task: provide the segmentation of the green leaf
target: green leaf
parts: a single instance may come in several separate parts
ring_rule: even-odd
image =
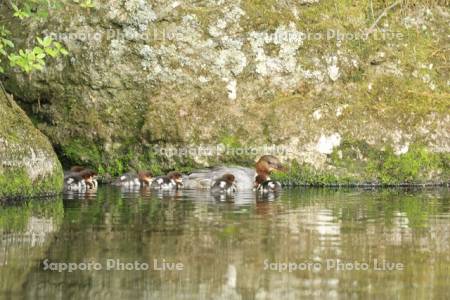
[[[2,38],[2,43],[9,47],[14,48],[14,43],[11,41],[7,39]]]
[[[48,47],[52,44],[53,40],[50,36],[46,36],[48,37],[45,37],[43,41],[43,45],[44,47]]]
[[[57,57],[58,55],[58,51],[51,48],[46,48],[45,51],[47,54],[53,58]]]
[[[33,51],[35,54],[40,54],[44,52],[45,51],[41,48],[39,47],[35,47],[34,46]]]
[[[64,48],[61,48],[60,51],[62,54],[62,55],[66,56],[70,53]]]

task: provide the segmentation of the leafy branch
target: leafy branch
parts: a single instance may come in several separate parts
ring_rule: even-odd
[[[18,68],[22,71],[28,74],[35,70],[42,71],[46,64],[46,59],[51,58],[57,58],[61,56],[65,56],[69,54],[67,50],[58,42],[49,37],[42,38],[36,37],[37,44],[31,49],[22,49],[16,50],[14,44],[10,39],[11,33],[3,25],[0,29],[0,74],[5,72],[5,68],[6,61],[9,61],[9,66]],[[7,5],[12,11],[13,16],[21,20],[34,17],[42,19],[48,17],[50,11],[62,7],[66,1],[60,0],[29,0],[21,1],[21,5],[15,4],[12,0],[7,0]],[[70,0],[83,8],[89,9],[95,7],[93,0]]]
[[[39,46],[36,46],[32,49],[26,49],[24,50],[20,49],[18,53],[13,53],[8,56],[10,63],[10,67],[18,67],[27,74],[35,70],[41,71],[45,66],[45,60],[48,55],[53,58],[57,58],[61,55],[68,55],[68,51],[58,42],[54,41],[51,37],[46,37],[41,40],[38,36],[37,39]]]

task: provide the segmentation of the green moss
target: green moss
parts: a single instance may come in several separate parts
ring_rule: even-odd
[[[300,164],[295,160],[290,163],[290,164],[287,172],[280,172],[274,173],[271,177],[272,179],[280,181],[283,185],[290,186],[327,186],[336,185],[341,183],[337,177],[333,174],[329,172],[318,170],[307,164]]]
[[[63,182],[63,175],[60,169],[55,170],[51,176],[43,176],[31,181],[26,171],[23,169],[3,170],[0,174],[0,199],[9,198],[7,199],[22,198],[45,195],[57,194],[62,190]]]
[[[294,20],[294,16],[292,15],[292,11],[287,7],[278,1],[272,0],[249,0],[241,2],[241,5],[246,14],[241,19],[241,25],[245,28],[250,28],[253,30],[265,30],[263,31],[274,29],[281,25],[285,25],[289,24],[289,22]]]
[[[441,156],[438,154],[431,153],[422,147],[415,146],[406,153],[398,156],[389,151],[385,160],[380,164],[379,177],[383,184],[417,183],[426,183],[428,178],[428,180],[435,179],[429,177],[436,171],[441,170],[444,166]]]
[[[33,184],[29,178],[28,175],[24,169],[19,169],[12,171],[5,171],[0,174],[0,186],[2,187],[0,191],[0,199],[6,197],[6,196],[13,197],[20,195],[21,196],[31,196],[33,190],[32,188]]]
[[[407,185],[444,183],[450,180],[449,172],[450,158],[449,153],[431,153],[425,147],[416,144],[412,145],[407,153],[399,155],[395,154],[392,148],[388,148],[381,150],[369,145],[363,141],[353,141],[345,140],[328,158],[326,168],[319,170],[307,164],[299,164],[296,160],[291,161],[287,173],[279,172],[272,175],[273,179],[280,181],[283,185],[329,186],[341,185],[346,186],[362,185],[367,184],[373,185],[392,186],[403,184]]]
[[[448,173],[448,155],[439,153],[431,153],[425,147],[418,144],[411,145],[408,152],[400,155],[396,155],[393,149],[389,147],[382,150],[369,145],[365,142],[361,141],[353,141],[345,140],[330,156],[328,162],[336,168],[335,174],[347,174],[354,183],[362,184],[365,183],[373,183],[385,185],[410,184],[423,184],[431,182],[444,182],[449,180]]]
[[[87,164],[94,165],[100,162],[101,160],[100,150],[93,144],[89,141],[80,139],[72,139],[69,143],[62,146],[62,153],[65,157],[64,160],[68,160],[74,164]]]
[[[0,165],[0,199],[11,198],[20,198],[58,193],[62,190],[63,180],[63,176],[61,167],[48,140],[33,125],[26,115],[13,101],[5,98],[3,93],[0,91],[0,125],[0,138],[3,142],[0,146],[0,158],[2,162]],[[44,153],[54,167],[51,173],[40,176],[32,180],[28,174],[27,169],[35,166],[28,166],[32,150],[35,153],[39,151]]]

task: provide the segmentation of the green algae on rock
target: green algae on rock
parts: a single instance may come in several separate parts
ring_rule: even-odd
[[[36,129],[23,110],[10,99],[0,90],[0,190],[0,199],[20,198],[59,193],[62,189],[63,178],[62,169],[57,157],[49,141],[40,131]]]

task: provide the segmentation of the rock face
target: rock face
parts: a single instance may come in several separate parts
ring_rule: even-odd
[[[443,64],[447,39],[448,8],[412,6],[394,8],[378,25],[378,29],[367,38],[363,33],[385,8],[383,1],[373,1],[372,9],[361,3],[350,7],[325,1],[249,1],[229,0],[219,1],[123,0],[100,3],[90,12],[71,5],[53,13],[47,23],[30,21],[21,27],[10,24],[11,30],[28,42],[33,35],[51,35],[63,42],[71,53],[68,59],[52,63],[42,72],[29,77],[10,72],[7,87],[21,99],[21,104],[36,117],[40,128],[52,141],[64,162],[88,164],[100,168],[100,172],[119,173],[130,167],[137,168],[149,167],[155,170],[215,164],[219,162],[252,162],[260,153],[270,151],[286,160],[294,160],[314,173],[332,175],[332,181],[385,182],[435,182],[448,180],[448,154],[450,149],[449,82]],[[404,170],[410,160],[415,161],[425,160],[413,170]]]
[[[62,190],[62,169],[57,157],[53,150],[51,145],[47,138],[38,130],[33,125],[21,108],[16,105],[12,100],[6,98],[3,92],[0,90],[0,189],[0,199],[42,195],[58,193]]]

